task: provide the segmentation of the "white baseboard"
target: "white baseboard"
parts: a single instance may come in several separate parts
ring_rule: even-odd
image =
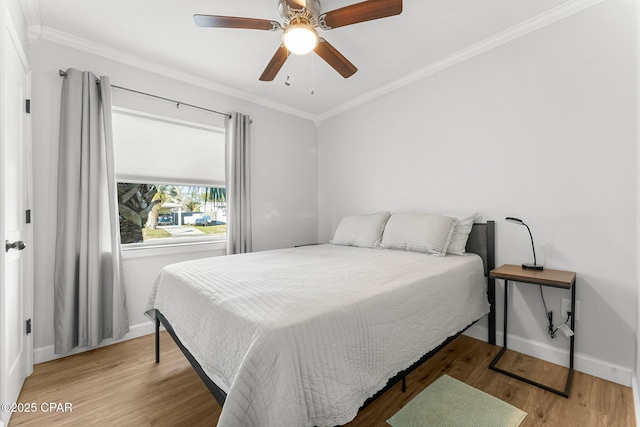
[[[636,426],[640,426],[640,397],[639,393],[637,377],[637,373],[634,373],[632,377],[632,388],[634,399],[634,403],[636,419]]]
[[[631,387],[632,383],[633,373],[632,369],[619,366],[610,363],[581,353],[574,352],[574,366],[575,370],[626,386]],[[516,335],[508,334],[508,348],[512,350],[556,364],[567,367],[569,363],[569,350],[561,349],[542,343],[524,338]],[[465,335],[487,342],[488,333],[485,326],[474,325],[465,332]],[[500,331],[496,331],[496,340],[498,345],[502,345],[503,339],[503,333]]]
[[[102,347],[140,337],[146,335],[151,334],[155,332],[155,327],[153,323],[149,322],[130,326],[130,330],[122,339],[115,341],[112,339],[105,339],[97,348]],[[77,348],[66,354],[54,354],[54,345],[51,345],[34,349],[34,364],[38,364],[76,354],[91,350],[87,348],[81,349]],[[4,427],[1,424],[0,427]]]

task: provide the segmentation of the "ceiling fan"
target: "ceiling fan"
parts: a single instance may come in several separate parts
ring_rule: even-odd
[[[260,77],[260,81],[272,81],[280,70],[291,53],[303,55],[313,51],[345,78],[349,77],[357,71],[356,67],[328,42],[318,35],[317,28],[329,30],[358,23],[397,15],[402,12],[402,0],[368,0],[321,14],[320,0],[279,0],[279,11],[284,23],[262,19],[196,14],[194,18],[195,24],[200,27],[251,29],[273,31],[284,31],[282,43]]]

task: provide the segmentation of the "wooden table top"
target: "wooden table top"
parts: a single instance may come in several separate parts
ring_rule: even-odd
[[[495,278],[510,280],[526,283],[538,284],[548,286],[569,289],[575,282],[577,273],[568,271],[548,269],[538,270],[525,269],[519,265],[506,264],[490,271],[490,277]]]

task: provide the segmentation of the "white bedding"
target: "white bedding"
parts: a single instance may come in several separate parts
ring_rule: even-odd
[[[410,252],[327,245],[319,245],[189,261],[168,266],[159,273],[145,310],[151,319],[156,308],[169,320],[177,335],[208,375],[228,395],[217,426],[333,426],[351,421],[363,403],[385,385],[388,379],[411,365],[450,336],[460,331],[489,312],[482,262],[478,255],[436,257]]]

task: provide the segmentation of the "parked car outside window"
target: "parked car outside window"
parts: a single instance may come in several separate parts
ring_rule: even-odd
[[[173,217],[170,215],[163,215],[158,218],[158,225],[173,225]]]

